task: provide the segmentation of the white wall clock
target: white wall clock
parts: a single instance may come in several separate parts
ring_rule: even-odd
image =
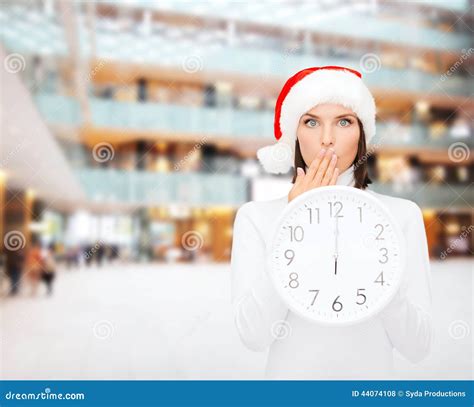
[[[398,224],[391,213],[381,201],[369,193],[350,186],[326,186],[307,191],[290,202],[278,219],[268,255],[268,269],[276,289],[291,310],[312,321],[328,325],[349,325],[368,319],[382,310],[394,296],[400,285],[404,273],[405,241]]]

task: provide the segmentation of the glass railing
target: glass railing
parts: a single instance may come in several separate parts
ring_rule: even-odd
[[[268,10],[250,2],[238,4],[238,13],[235,3],[215,2],[208,4],[201,2],[150,2],[146,0],[134,1],[133,6],[141,6],[157,10],[183,14],[235,20],[247,23],[276,26],[290,30],[303,30],[311,32],[346,36],[359,39],[379,41],[445,50],[446,49],[458,49],[469,47],[469,36],[443,32],[426,26],[427,20],[423,15],[419,15],[419,25],[415,26],[403,22],[389,19],[377,12],[372,12],[373,8],[369,6],[365,11],[365,15],[361,14],[360,9],[365,4],[334,4],[332,11],[330,6],[320,5],[316,2],[299,7],[291,4],[282,4],[276,9],[272,8]],[[469,2],[456,0],[451,7],[459,11],[469,12]],[[447,1],[442,1],[440,6],[446,5]],[[437,6],[439,2],[431,4]],[[347,9],[353,7],[352,11]]]
[[[240,4],[237,15],[235,8],[223,1],[221,5],[213,4],[205,10],[204,15],[269,25],[318,33],[346,36],[352,38],[377,41],[442,50],[458,50],[470,47],[470,35],[444,31],[424,26],[422,16],[418,25],[408,24],[395,20],[391,20],[377,14],[363,15],[356,13],[339,13],[330,18],[324,18],[324,12],[305,12],[298,7],[290,6],[286,14],[282,13],[250,12],[246,14],[246,4]],[[57,21],[39,10],[19,5],[15,7],[3,7],[0,13],[0,21],[4,27],[3,39],[9,47],[13,42],[25,49],[36,50],[43,47],[47,52],[55,51],[63,55],[68,52],[62,31]],[[102,57],[111,51],[110,46],[115,47],[114,55],[126,57],[123,49],[136,48],[136,44],[148,39],[144,36],[133,31],[113,32],[104,32],[96,31],[97,57]],[[195,6],[201,10],[195,14],[203,14],[201,2],[181,2],[168,3],[159,2],[154,6],[165,11],[192,13]],[[83,54],[91,53],[84,19],[80,19],[79,29]],[[159,36],[148,36],[157,47],[160,40]],[[148,47],[143,47],[142,55],[150,54]],[[164,42],[169,42],[169,38],[163,38]],[[249,1],[248,7],[255,7]],[[28,37],[21,34],[28,32]],[[160,51],[155,57],[162,55]],[[469,6],[465,6],[466,12]]]
[[[364,77],[368,85],[380,89],[429,93],[446,93],[450,95],[469,96],[474,90],[474,82],[459,76],[456,72],[448,77],[442,76],[444,72],[437,75],[410,68],[402,69],[391,68],[385,65],[380,55],[367,54],[361,58],[355,58],[349,54],[342,56],[321,56],[308,53],[294,52],[264,48],[237,46],[221,46],[213,47],[197,46],[191,49],[177,40],[171,44],[167,38],[157,38],[152,41],[148,38],[136,38],[128,33],[97,33],[97,48],[95,58],[102,61],[115,61],[168,66],[180,70],[189,62],[193,69],[211,71],[215,70],[253,76],[257,75],[286,78],[299,70],[310,66],[339,65],[350,67],[365,72]],[[8,18],[8,12],[4,10],[0,15],[0,20],[5,26],[0,35],[7,48],[13,52],[18,52],[23,55],[38,54],[48,56],[63,56],[66,51],[65,43],[59,26],[53,24],[47,29],[40,29],[47,19],[41,17],[39,24],[32,26],[28,36],[23,35],[24,18],[20,21],[17,17]],[[411,42],[427,46],[438,45],[444,50],[451,48],[460,54],[468,52],[471,48],[470,37],[426,29],[429,35],[425,35],[423,29],[413,28],[405,30],[400,28],[399,24],[385,22],[394,25],[393,29],[379,32],[373,24],[357,23],[357,30],[341,23],[329,25],[326,29],[328,33],[347,30],[349,35],[367,31],[367,35],[383,35],[389,42],[398,43],[403,36],[407,36]],[[83,56],[89,55],[89,46],[83,45]],[[46,36],[49,32],[50,40],[35,40]],[[460,55],[459,63],[465,62]],[[135,44],[142,44],[138,49]],[[37,36],[34,31],[40,30]],[[157,49],[161,52],[150,52]],[[14,25],[19,23],[19,28]]]
[[[259,139],[273,141],[273,111],[253,111],[228,108],[194,107],[155,103],[121,102],[97,98],[90,98],[90,104],[93,125],[97,127],[149,131],[162,131],[177,133],[210,135],[223,138],[242,139]],[[448,136],[449,129],[435,138],[429,136],[429,128],[421,125],[405,125],[377,123],[377,136],[373,139],[373,144],[389,147],[396,146],[405,147],[446,148],[457,140]],[[77,126],[81,124],[80,106],[77,100],[73,98],[53,94],[41,93],[36,96],[37,105],[45,120],[50,123]]]
[[[140,206],[181,205],[197,206],[218,205],[235,207],[239,206],[248,200],[247,193],[247,179],[241,176],[228,174],[181,173],[165,173],[133,170],[99,169],[84,168],[76,171],[89,199],[99,203],[114,203]]]
[[[411,185],[401,185],[397,187],[392,184],[375,183],[370,185],[370,189],[382,194],[407,199],[415,202],[423,209],[461,209],[471,211],[472,209],[469,203],[472,203],[474,199],[474,193],[467,185],[452,184],[454,185],[427,183],[422,183]]]
[[[224,48],[205,53],[205,67],[209,68],[251,75],[274,76],[280,76],[285,79],[298,71],[307,67],[316,66],[335,65],[346,66],[361,71],[365,81],[368,86],[388,91],[394,89],[398,91],[436,93],[445,92],[449,94],[464,96],[471,94],[474,89],[473,82],[454,75],[444,78],[440,75],[435,75],[413,69],[397,69],[384,66],[379,56],[366,54],[366,59],[355,60],[348,57],[325,57],[307,54],[284,54],[274,51],[237,48]]]
[[[433,4],[433,6],[449,10],[460,12],[467,12],[469,9],[469,0],[439,0],[435,3],[431,3]]]
[[[60,124],[74,126],[80,126],[82,123],[81,111],[79,101],[72,97],[55,94],[41,92],[35,96],[38,109],[46,121],[53,124]]]
[[[174,172],[166,173],[146,171],[84,168],[76,171],[89,199],[97,203],[112,204],[128,204],[134,206],[156,206],[176,204],[180,205],[197,206],[220,205],[224,206],[237,207],[250,200],[248,193],[248,180],[240,175]],[[424,209],[442,209],[446,208],[471,210],[468,202],[473,202],[474,192],[469,190],[468,185],[424,183],[396,186],[392,184],[375,182],[370,185],[370,189],[381,194],[412,200]]]

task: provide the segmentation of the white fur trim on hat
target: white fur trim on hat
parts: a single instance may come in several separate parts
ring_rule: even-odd
[[[272,173],[286,173],[292,168],[294,157],[294,143],[288,143],[284,140],[281,140],[272,145],[263,147],[257,150],[257,156],[265,171]]]
[[[375,124],[376,108],[374,99],[370,91],[360,78],[351,72],[339,70],[320,69],[307,75],[294,84],[282,102],[280,120],[281,136],[277,143],[262,148],[257,151],[257,157],[266,171],[272,173],[287,173],[294,165],[294,148],[299,120],[303,114],[320,104],[328,103],[339,104],[353,111],[361,121],[363,126],[367,145],[375,134]]]

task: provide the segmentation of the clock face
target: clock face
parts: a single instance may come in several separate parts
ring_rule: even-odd
[[[270,274],[277,290],[291,310],[315,322],[332,325],[346,325],[362,321],[376,314],[392,299],[400,284],[404,267],[404,243],[403,236],[391,214],[382,202],[368,193],[353,187],[343,186],[326,186],[307,191],[289,203],[278,220],[268,260]]]

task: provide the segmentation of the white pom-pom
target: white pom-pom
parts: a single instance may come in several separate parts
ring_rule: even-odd
[[[294,154],[292,147],[288,144],[284,142],[280,141],[273,145],[260,148],[257,152],[257,156],[260,162],[263,167],[267,172],[276,174],[283,173],[287,173],[291,168],[293,166]]]

